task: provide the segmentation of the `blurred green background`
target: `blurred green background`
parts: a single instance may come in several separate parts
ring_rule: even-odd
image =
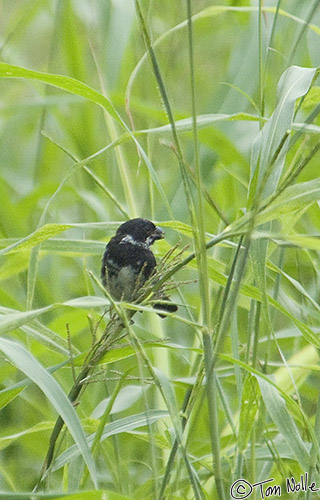
[[[134,0],[1,0],[0,5],[0,61],[43,73],[63,75],[80,81],[107,96],[148,157],[149,165],[122,125],[75,88],[68,92],[25,75],[15,79],[1,72],[0,85],[0,241],[2,252],[0,266],[0,311],[3,318],[17,311],[34,310],[86,296],[83,307],[57,307],[9,332],[3,326],[3,335],[24,345],[46,369],[69,360],[68,334],[75,353],[86,352],[105,306],[94,302],[93,296],[104,297],[90,273],[99,279],[100,261],[105,244],[123,220],[139,216],[152,219],[165,229],[167,239],[154,245],[157,260],[174,244],[193,246],[192,230],[197,231],[197,220],[192,222],[173,140],[167,116],[137,18]],[[251,151],[257,135],[277,104],[277,86],[282,73],[292,65],[313,68],[320,66],[320,1],[221,1],[199,0],[192,2],[196,115],[207,115],[208,124],[197,128],[204,209],[201,215],[208,240],[241,217],[248,208]],[[265,374],[272,374],[279,389],[279,409],[287,393],[296,406],[287,405],[282,417],[290,429],[295,429],[308,454],[314,441],[311,435],[318,409],[319,257],[319,206],[308,198],[296,209],[273,222],[265,267],[265,291],[279,306],[270,305],[269,319],[256,289],[261,286],[250,257],[241,275],[233,277],[243,281],[225,333],[222,353],[240,360]],[[230,359],[218,361],[216,375],[219,391],[218,424],[220,428],[221,464],[227,487],[240,472],[252,483],[274,476],[280,485],[287,475],[306,472],[287,442],[271,406],[245,384],[249,371]],[[38,478],[56,413],[36,384],[30,384],[14,399],[14,387],[27,376],[3,355],[0,366],[2,396],[0,418],[0,491],[31,491]],[[170,378],[178,407],[200,372],[202,353],[203,296],[199,287],[199,268],[194,261],[178,273],[177,280],[191,282],[172,292],[172,297],[179,305],[179,318],[160,319],[149,311],[135,317],[134,331],[142,341],[166,339],[170,344],[147,349],[151,362]],[[192,101],[186,2],[178,0],[144,1],[140,4],[177,126],[187,173],[193,187],[195,154],[191,123]],[[97,462],[100,487],[130,498],[157,498],[173,439],[171,420],[162,419],[156,427],[145,427],[104,440]],[[112,392],[121,374],[130,368],[130,376],[122,383],[123,398],[109,420],[132,416],[149,408],[167,409],[156,387],[140,380],[150,376],[140,360],[134,356],[102,366],[97,376],[100,382],[90,384],[77,411],[86,432],[94,432],[99,418],[94,412],[97,405]],[[187,451],[205,498],[219,498],[214,481],[210,439],[211,418],[203,387],[199,391],[186,431]],[[207,252],[211,330],[214,335],[225,308],[223,296],[239,239],[232,239],[215,246]],[[306,158],[319,139],[319,118],[316,112],[312,129],[305,130],[286,154],[283,176]],[[90,480],[79,485],[80,459],[74,459],[62,474],[51,474],[47,490],[76,492],[81,500],[81,491],[92,487]],[[182,459],[178,454],[166,498],[194,498],[194,491]],[[295,115],[295,123],[304,123],[319,103],[320,94],[317,80]],[[314,155],[293,184],[319,178],[319,153]],[[73,382],[70,363],[54,372],[66,394]],[[243,396],[248,389],[250,405],[260,409],[247,415],[243,408]],[[43,236],[22,240],[45,226]],[[249,431],[246,425],[255,431],[255,437],[242,438]],[[63,443],[69,447],[73,440],[67,436]],[[185,131],[179,120],[188,119]],[[296,235],[308,236],[299,244]],[[253,348],[252,335],[258,340]]]

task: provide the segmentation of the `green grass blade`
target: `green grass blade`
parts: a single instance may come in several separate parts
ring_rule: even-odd
[[[56,381],[30,353],[22,346],[10,340],[2,338],[0,344],[0,348],[4,353],[17,367],[21,371],[37,385],[42,390],[56,410],[63,419],[71,434],[89,470],[92,481],[96,487],[98,483],[94,463],[90,451],[88,447],[83,429],[73,406],[64,392]]]
[[[22,67],[0,62],[0,78],[22,78],[32,80],[36,80],[61,89],[84,98],[100,106],[117,121],[120,122],[118,115],[110,100],[92,88],[80,81],[70,77],[62,75],[45,73],[40,72],[27,69]]]
[[[289,447],[295,455],[297,461],[301,466],[302,470],[308,470],[309,464],[309,452],[302,439],[300,433],[286,407],[283,398],[279,395],[278,391],[264,380],[263,378],[257,377],[258,382],[260,386],[261,394],[265,404],[267,411],[279,430],[279,431],[286,441]]]
[[[165,410],[152,410],[147,415],[144,413],[127,416],[114,421],[106,425],[101,436],[100,443],[107,439],[111,436],[128,432],[138,428],[147,426],[169,416],[169,413]],[[74,445],[73,445],[62,453],[56,460],[52,470],[57,470],[73,459],[79,456],[79,449]],[[95,438],[95,434],[91,434],[87,439],[89,447],[91,447]]]

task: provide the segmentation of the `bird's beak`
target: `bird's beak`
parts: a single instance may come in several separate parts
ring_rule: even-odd
[[[163,239],[165,235],[164,234],[163,230],[160,227],[156,226],[155,231],[153,233],[153,238],[154,240]]]
[[[164,238],[164,234],[163,230],[156,226],[155,225],[155,230],[149,235],[146,241],[147,245],[149,246],[153,244],[156,240],[162,239]]]

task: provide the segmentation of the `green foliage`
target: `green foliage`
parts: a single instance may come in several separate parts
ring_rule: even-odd
[[[273,0],[269,2],[237,1],[162,2],[93,0],[3,1],[1,6],[0,119],[0,191],[2,214],[0,222],[0,348],[2,355],[0,366],[0,498],[153,499],[228,499],[233,482],[242,477],[252,484],[273,478],[285,497],[286,478],[307,473],[320,489],[319,313],[320,183],[318,170],[320,142],[319,63],[319,0],[307,2]],[[155,220],[166,232],[166,241],[155,242],[154,251],[159,262],[157,279],[146,284],[135,304],[111,304],[99,281],[100,261],[106,242],[123,220],[139,216]],[[179,305],[178,312],[161,320],[152,309],[152,302],[163,290]],[[311,492],[299,490],[293,498],[311,500]]]

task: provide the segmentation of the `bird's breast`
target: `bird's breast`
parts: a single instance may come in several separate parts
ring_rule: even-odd
[[[109,276],[109,287],[111,295],[117,300],[130,301],[137,290],[142,286],[144,281],[142,278],[135,270],[132,266],[124,266],[115,274]],[[142,281],[139,286],[138,280],[140,279]]]

